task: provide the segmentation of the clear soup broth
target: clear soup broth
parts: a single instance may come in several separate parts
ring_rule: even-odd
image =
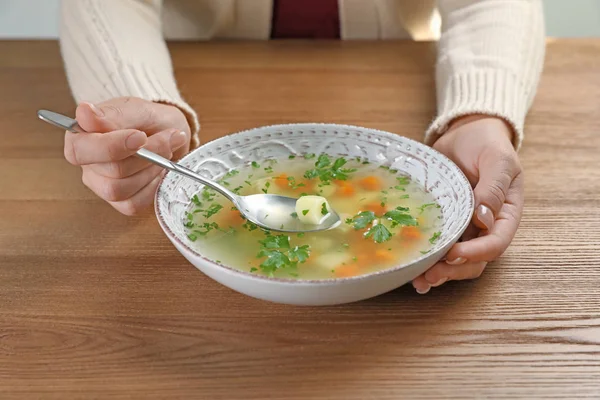
[[[184,223],[190,240],[202,254],[221,264],[254,274],[280,278],[308,280],[353,277],[382,270],[411,261],[428,252],[439,238],[442,219],[439,207],[423,187],[385,166],[372,164],[364,160],[308,154],[304,156],[291,156],[285,159],[272,159],[254,162],[238,170],[230,170],[219,182],[241,195],[262,193],[279,194],[292,197],[316,195],[325,197],[330,205],[342,218],[342,224],[331,230],[321,232],[300,234],[286,234],[266,231],[245,220],[232,204],[216,192],[206,189],[194,195]]]

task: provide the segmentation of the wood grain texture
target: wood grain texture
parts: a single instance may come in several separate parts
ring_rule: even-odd
[[[521,227],[509,251],[477,281],[451,283],[420,297],[409,286],[358,304],[334,307],[302,308],[270,304],[239,295],[203,276],[181,257],[161,232],[152,215],[127,219],[96,198],[80,183],[80,172],[62,159],[62,134],[35,119],[37,108],[49,108],[72,115],[74,109],[55,42],[0,42],[0,275],[0,399],[164,399],[333,399],[600,398],[600,101],[600,40],[560,40],[549,43],[545,71],[536,101],[527,121],[527,133],[521,157],[526,173],[526,208]],[[419,139],[434,113],[433,68],[435,47],[422,43],[338,43],[273,42],[173,44],[171,49],[181,89],[201,115],[204,142],[238,130],[274,123],[303,122],[336,122],[382,129]]]

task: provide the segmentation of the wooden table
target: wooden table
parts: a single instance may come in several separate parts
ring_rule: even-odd
[[[79,170],[63,161],[61,132],[36,120],[35,111],[42,106],[72,115],[74,107],[64,75],[56,42],[0,42],[0,361],[0,399],[134,398],[139,399],[289,399],[544,398],[600,398],[600,40],[559,40],[549,43],[545,71],[535,104],[527,122],[527,137],[521,155],[527,177],[526,194],[527,204],[521,227],[509,251],[477,281],[450,283],[421,297],[409,286],[359,304],[319,308],[300,308],[266,303],[238,294],[210,280],[185,261],[162,234],[153,216],[129,218],[120,215],[82,186]],[[434,45],[408,43],[277,43],[173,44],[171,49],[182,90],[202,116],[204,142],[237,130],[269,124],[295,122],[332,122],[363,125],[419,138],[434,114],[433,72]]]

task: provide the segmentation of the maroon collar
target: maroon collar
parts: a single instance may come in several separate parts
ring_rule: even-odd
[[[340,26],[339,17],[338,0],[274,0],[273,5],[271,38],[302,38],[325,39],[340,39]]]

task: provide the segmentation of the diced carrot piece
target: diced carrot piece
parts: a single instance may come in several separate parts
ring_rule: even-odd
[[[387,262],[394,261],[395,259],[394,254],[390,251],[386,249],[377,249],[375,252],[375,258],[381,261],[385,261]]]
[[[336,185],[338,186],[338,191],[337,189],[336,194],[338,194],[343,197],[349,197],[354,195],[355,191],[354,187],[349,183],[347,181],[343,181],[339,180],[341,181],[336,181]]]
[[[335,267],[334,273],[336,277],[341,277],[339,278],[356,276],[360,274],[360,271],[357,265],[353,264],[349,264],[347,265],[342,265],[336,268]]]
[[[378,177],[374,176],[368,176],[364,178],[359,180],[358,183],[363,189],[371,191],[377,191],[381,190],[382,186],[381,181]]]
[[[386,213],[387,209],[386,207],[381,205],[381,203],[370,203],[365,206],[365,210],[374,212],[376,216],[381,216]]]
[[[356,266],[361,268],[368,267],[371,263],[373,257],[368,254],[370,253],[361,253],[357,254],[356,259],[354,263]]]
[[[402,229],[401,233],[401,237],[405,239],[413,240],[414,239],[418,239],[422,237],[422,234],[418,227],[414,226],[404,226]]]
[[[305,186],[299,186],[297,189],[298,191],[303,192],[311,192],[314,187],[314,180],[304,179],[301,180],[297,182],[300,184],[302,184]]]
[[[284,189],[287,188],[288,188],[288,179],[287,181],[288,176],[284,173],[281,174],[273,178],[274,183],[279,187]]]
[[[234,226],[242,225],[245,221],[238,210],[230,210],[225,216],[223,223],[227,225]]]

